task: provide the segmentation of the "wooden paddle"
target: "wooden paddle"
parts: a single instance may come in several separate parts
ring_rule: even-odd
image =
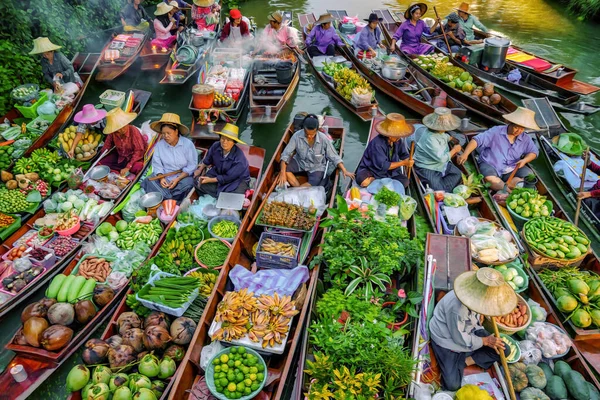
[[[584,160],[581,175],[581,181],[578,195],[577,204],[575,212],[574,223],[577,227],[581,208],[581,205],[583,200],[580,196],[584,191],[585,177],[588,163],[589,159],[589,148],[585,153],[583,160]]]
[[[508,178],[506,182],[506,186],[508,186],[509,182],[514,178],[519,169],[519,167],[516,167]]]
[[[155,176],[147,179],[150,181],[153,181],[167,177],[177,174],[181,173],[182,171],[181,169],[169,173],[161,174]]]
[[[414,152],[415,148],[415,143],[414,140],[411,144],[409,156],[409,161],[412,161],[413,159]],[[409,181],[411,176],[412,168],[409,163],[409,165],[407,168],[407,177]]]
[[[453,57],[451,48],[448,41],[443,24],[438,14],[436,7],[434,5],[434,9],[438,22],[439,20],[441,30],[447,47],[449,56],[451,58]]]
[[[508,365],[504,351],[499,351],[501,361],[505,374],[505,378],[508,384],[509,393],[511,400],[516,400],[515,392],[509,370]],[[494,317],[490,317],[493,327],[495,336],[500,339],[501,339],[499,331]]]

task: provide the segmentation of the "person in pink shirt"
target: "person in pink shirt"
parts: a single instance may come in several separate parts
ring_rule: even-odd
[[[173,6],[163,3],[159,3],[155,12],[156,17],[153,22],[156,37],[152,40],[151,45],[163,48],[171,48],[176,41],[176,35],[171,34],[171,30],[176,26],[176,22],[173,16],[176,11]]]
[[[289,26],[283,24],[283,18],[280,12],[274,12],[268,15],[269,25],[266,26],[263,32],[259,45],[259,51],[275,53],[285,49],[285,47],[289,47],[301,54],[305,52],[299,48],[297,44],[297,38],[296,36]]]
[[[193,21],[197,28],[201,30],[206,30],[215,31],[219,17],[220,6],[214,2],[216,0],[193,0],[191,15]]]

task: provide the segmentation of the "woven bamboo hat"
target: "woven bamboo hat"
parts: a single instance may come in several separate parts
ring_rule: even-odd
[[[315,26],[334,21],[334,17],[330,13],[326,13],[321,15],[320,15],[317,21],[313,22]]]
[[[239,139],[239,127],[233,124],[227,122],[221,131],[215,131],[216,134],[223,136],[241,144],[245,144],[244,142]]]
[[[173,7],[173,9],[179,10],[179,6],[177,2],[175,1],[171,1],[170,0],[169,5]]]
[[[52,43],[47,37],[39,37],[33,40],[34,48],[28,53],[31,55],[39,54],[60,49],[62,47]]]
[[[162,2],[158,4],[154,13],[154,15],[158,16],[167,14],[169,12],[173,9],[173,6],[170,5],[163,2]]]
[[[470,14],[469,9],[469,4],[465,2],[463,2],[459,7],[454,10],[456,10],[460,12],[463,12],[467,14]]]
[[[375,129],[378,133],[384,136],[398,138],[402,138],[410,136],[414,132],[414,127],[407,123],[403,115],[396,113],[387,114],[386,119],[375,124]]]
[[[454,282],[454,290],[457,297],[461,303],[471,310],[477,313],[488,316],[499,316],[506,315],[512,311],[518,304],[518,299],[513,289],[505,282],[504,278],[500,272],[492,268],[485,267],[475,271],[470,271],[463,273],[456,278]]]
[[[416,7],[420,8],[421,12],[421,17],[425,14],[428,8],[428,6],[424,3],[412,3],[406,10],[404,14],[404,16],[406,20],[410,20],[411,18],[412,13],[416,10]]]
[[[193,1],[196,6],[203,7],[208,7],[212,6],[215,2],[215,0],[193,0]]]
[[[281,13],[277,11],[277,12],[270,13],[268,16],[268,20],[271,21],[275,21],[281,23],[283,20],[282,14]]]
[[[519,106],[516,110],[509,114],[503,115],[503,118],[509,122],[522,127],[529,130],[539,130],[541,129],[537,124],[535,120],[535,111],[527,109]]]
[[[121,108],[117,107],[109,111],[106,115],[106,125],[103,131],[104,134],[111,134],[128,125],[136,119],[137,115],[136,113],[131,113],[123,111]]]
[[[179,115],[174,113],[164,113],[159,121],[152,122],[150,125],[150,128],[159,133],[161,133],[161,128],[163,124],[173,125],[177,126],[180,134],[185,134],[189,133],[189,129],[181,123]]]
[[[429,114],[423,118],[423,125],[432,130],[437,131],[441,131],[445,132],[450,131],[457,129],[460,125],[460,118],[452,114],[450,109],[443,107],[436,107],[433,113]]]

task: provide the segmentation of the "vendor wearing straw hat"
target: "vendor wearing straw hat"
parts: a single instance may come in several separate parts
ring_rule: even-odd
[[[479,153],[478,165],[487,182],[491,183],[491,190],[502,190],[507,183],[509,188],[513,188],[527,176],[533,173],[527,164],[537,158],[539,150],[533,141],[524,131],[540,129],[535,120],[535,112],[526,108],[518,107],[516,111],[502,116],[510,124],[493,127],[479,134],[470,141],[462,155],[458,157],[457,163],[463,164],[471,153],[477,148]],[[518,170],[511,182],[506,182],[516,167]]]
[[[517,306],[518,299],[514,291],[504,280],[500,272],[494,269],[485,267],[475,271],[466,272],[458,276],[454,282],[454,290],[447,293],[436,305],[429,326],[431,341],[431,346],[441,371],[443,388],[450,391],[455,391],[460,388],[465,367],[475,364],[484,369],[490,368],[494,362],[500,361],[499,351],[504,351],[506,356],[510,353],[509,349],[502,340],[486,331],[481,324],[483,316],[500,316],[508,314]]]
[[[172,29],[176,28],[177,22],[174,17],[175,11],[176,10],[171,4],[159,3],[154,13],[156,17],[153,22],[155,33],[155,38],[151,41],[151,45],[167,49],[171,47],[176,43],[177,36],[171,33]]]
[[[220,136],[220,140],[211,146],[203,160],[194,173],[195,185],[200,194],[207,194],[216,198],[221,192],[244,194],[249,188],[250,179],[249,164],[242,150],[236,143],[246,144],[239,139],[239,128],[233,124],[227,123],[220,132],[215,132]],[[206,170],[205,174],[202,173]]]
[[[191,17],[196,27],[201,30],[215,31],[219,18],[220,6],[214,2],[216,0],[193,0],[193,3],[191,13]]]
[[[41,64],[43,76],[48,83],[54,87],[54,90],[58,89],[60,80],[65,83],[70,82],[77,83],[75,72],[72,64],[62,53],[58,51],[62,47],[52,43],[47,37],[39,37],[34,40],[33,48],[28,54],[33,55],[42,54]]]
[[[407,9],[404,14],[405,20],[396,31],[393,36],[392,42],[390,48],[392,52],[395,51],[397,41],[401,41],[400,48],[401,51],[410,55],[420,55],[432,53],[434,49],[432,45],[421,43],[421,37],[423,33],[430,34],[434,32],[439,24],[438,19],[432,27],[428,27],[426,23],[421,19],[428,9],[427,5],[423,3],[412,3]]]
[[[354,40],[355,49],[354,50],[355,54],[359,59],[376,57],[377,53],[376,48],[384,48],[382,41],[382,32],[379,23],[384,19],[378,17],[376,13],[371,13],[368,19],[363,20],[369,23],[360,32]]]
[[[462,150],[461,146],[456,143],[450,151],[448,143],[452,138],[445,132],[457,129],[460,125],[460,118],[452,114],[448,108],[444,107],[438,107],[430,114],[423,118],[423,123],[428,129],[423,132],[417,141],[415,147],[414,162],[415,160],[415,171],[424,184],[428,184],[431,189],[436,190],[443,190],[450,193],[462,181],[462,172],[450,161],[458,152]]]
[[[273,12],[268,15],[269,24],[265,27],[259,40],[257,52],[266,51],[272,53],[277,53],[285,49],[286,46],[293,49],[302,55],[305,52],[297,46],[298,40],[296,31],[291,30],[293,29],[283,22],[283,15],[279,12]]]
[[[102,133],[107,135],[101,152],[108,151],[114,146],[116,150],[109,153],[99,161],[98,165],[104,165],[108,166],[113,170],[119,171],[122,176],[127,176],[129,173],[136,174],[142,170],[144,164],[143,161],[147,146],[147,141],[138,128],[130,124],[135,120],[138,114],[126,112],[117,107],[106,113],[106,125]]]
[[[471,14],[469,10],[469,3],[463,2],[459,7],[455,9],[458,13],[459,18],[459,22],[461,26],[465,32],[466,36],[465,44],[470,45],[474,44],[483,43],[483,40],[475,40],[474,30],[473,28],[474,26],[484,32],[488,32],[488,30],[478,19],[478,18]]]
[[[312,57],[324,55],[333,56],[335,55],[335,46],[343,46],[344,44],[335,30],[332,26],[331,23],[334,19],[331,14],[327,13],[328,14],[322,14],[314,24],[315,25],[306,39],[306,43],[308,54]]]
[[[173,6],[175,10],[174,17],[176,21],[178,30],[182,31],[185,27],[186,14],[181,10],[184,8],[191,8],[191,5],[186,2],[182,0],[162,0],[167,4]]]
[[[107,113],[104,109],[97,109],[91,104],[87,104],[74,116],[74,121],[78,124],[75,138],[74,138],[72,146],[67,150],[67,154],[71,159],[75,156],[74,152],[81,138],[86,131],[95,128],[100,128],[102,124],[101,122],[105,117]]]
[[[152,177],[169,174],[170,175],[154,180],[147,179],[142,182],[142,188],[147,192],[159,192],[163,195],[163,199],[173,199],[179,202],[190,192],[194,184],[192,175],[198,162],[198,154],[192,141],[180,135],[189,133],[189,129],[181,123],[179,115],[172,113],[164,113],[161,119],[150,124],[150,128],[163,136],[155,145],[152,160]]]
[[[308,114],[303,120],[303,129],[294,133],[281,155],[280,168],[278,179],[278,185],[283,186],[290,185],[294,187],[303,186],[323,186],[327,189],[330,179],[329,166],[340,168],[344,176],[354,179],[354,174],[346,170],[341,157],[334,147],[331,138],[319,130],[319,118],[313,114]],[[307,181],[301,185],[296,175],[303,175],[307,177]]]
[[[121,10],[121,22],[124,28],[124,31],[141,31],[143,32],[148,30],[152,21],[151,18],[141,4],[143,0],[127,0],[127,5]]]
[[[414,129],[412,125],[408,124],[405,119],[401,114],[391,113],[386,116],[386,119],[377,123],[375,127],[378,135],[370,141],[357,168],[356,177],[356,182],[363,187],[367,187],[376,179],[390,178],[398,181],[402,183],[404,187],[407,187],[409,182],[407,177],[403,172],[401,167],[412,167],[414,164],[414,160],[410,160],[405,140],[404,139],[412,134]]]

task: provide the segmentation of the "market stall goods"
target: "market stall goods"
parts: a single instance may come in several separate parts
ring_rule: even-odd
[[[102,142],[102,137],[101,133],[91,131],[87,128],[74,150],[75,158],[83,161],[88,160],[96,154],[99,146]],[[76,136],[77,126],[71,125],[58,135],[58,141],[64,151],[67,151],[71,149]]]
[[[590,241],[582,231],[571,223],[561,219],[552,217],[543,217],[533,219],[525,224],[523,231],[524,237],[530,247],[538,253],[551,258],[562,260],[569,260],[581,258],[588,253]]]
[[[313,227],[316,221],[314,214],[316,213],[316,209],[311,213],[312,210],[288,203],[276,201],[272,201],[265,205],[261,213],[258,223],[278,227],[283,227],[304,230],[311,230]]]

